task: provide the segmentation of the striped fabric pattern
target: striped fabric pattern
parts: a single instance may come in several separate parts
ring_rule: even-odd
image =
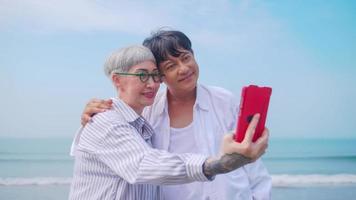
[[[69,199],[82,200],[87,200],[98,199],[102,200],[111,199],[133,199],[137,200],[142,199],[161,199],[161,194],[159,185],[166,184],[177,184],[188,183],[194,181],[208,181],[202,170],[202,166],[207,157],[195,154],[172,154],[162,150],[153,149],[151,143],[151,138],[154,133],[152,128],[148,122],[122,101],[118,99],[113,99],[113,107],[111,110],[95,115],[90,123],[87,124],[81,131],[79,141],[75,153],[75,162],[73,179]]]

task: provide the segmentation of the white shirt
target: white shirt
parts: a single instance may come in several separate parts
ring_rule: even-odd
[[[187,126],[183,128],[176,128],[170,127],[170,139],[169,152],[174,153],[195,153],[199,152],[195,140],[186,138],[194,138],[194,123],[192,123]],[[162,188],[163,199],[170,200],[195,199],[199,199],[203,193],[203,189],[202,185],[196,182],[187,184],[177,185],[166,186]]]
[[[206,155],[215,155],[219,154],[221,141],[223,134],[235,129],[237,118],[239,102],[230,92],[224,89],[216,87],[210,87],[199,85],[197,87],[197,98],[193,110],[193,116],[194,136],[187,137],[186,140],[190,140],[194,141],[199,152]],[[271,178],[260,159],[228,174],[216,176],[215,181],[204,183],[197,183],[197,191],[203,191],[198,199],[215,199],[219,200],[232,199],[247,199],[267,200],[271,198],[271,186],[272,188]],[[149,121],[155,131],[152,142],[155,148],[167,150],[172,150],[171,143],[171,136],[170,122],[168,112],[167,91],[163,91],[158,94],[153,105],[145,109],[143,116]]]

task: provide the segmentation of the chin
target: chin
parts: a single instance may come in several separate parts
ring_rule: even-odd
[[[144,106],[150,106],[154,103],[154,99],[150,100],[145,100],[143,103]]]
[[[196,88],[197,84],[197,80],[193,80],[195,81],[192,81],[188,84],[183,85],[183,88],[187,90],[191,90]]]

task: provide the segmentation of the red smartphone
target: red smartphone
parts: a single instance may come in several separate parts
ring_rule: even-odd
[[[258,113],[260,114],[260,118],[256,128],[255,133],[253,139],[253,143],[261,136],[265,126],[270,97],[272,92],[272,88],[268,87],[260,87],[255,85],[251,85],[246,87],[243,87],[241,95],[240,105],[238,117],[237,122],[237,126],[235,134],[235,141],[241,143],[244,139],[247,128],[252,119],[254,115]]]

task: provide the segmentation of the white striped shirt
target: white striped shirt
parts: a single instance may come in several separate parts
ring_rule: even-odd
[[[146,120],[140,116],[131,108],[122,101],[118,99],[113,99],[113,108],[103,113],[96,114],[91,121],[77,135],[78,144],[76,148],[75,157],[74,175],[71,188],[69,199],[84,200],[98,199],[102,200],[111,199],[131,199],[136,200],[143,199],[148,200],[161,198],[160,189],[158,185],[165,184],[176,184],[187,183],[195,181],[208,181],[202,170],[202,166],[207,157],[195,154],[172,154],[162,150],[153,149],[151,146],[151,138],[153,134],[153,130]]]

